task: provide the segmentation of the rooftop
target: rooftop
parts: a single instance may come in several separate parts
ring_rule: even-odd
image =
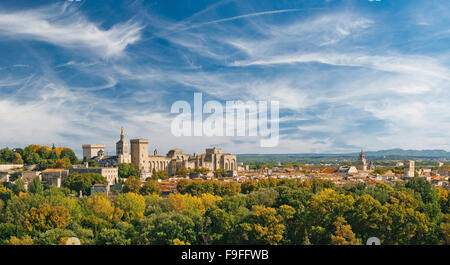
[[[67,169],[57,168],[59,169],[55,169],[51,168],[53,169],[44,169],[46,170],[42,171],[43,173],[48,172],[54,172],[67,171]]]

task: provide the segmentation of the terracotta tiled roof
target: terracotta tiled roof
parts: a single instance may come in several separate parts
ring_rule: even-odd
[[[43,173],[50,172],[55,172],[66,171],[66,169],[44,169],[46,170],[42,171]]]
[[[321,173],[333,173],[339,170],[339,168],[327,168],[323,170],[322,169]]]

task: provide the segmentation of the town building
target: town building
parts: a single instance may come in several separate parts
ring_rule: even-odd
[[[103,154],[105,149],[105,145],[103,144],[84,144],[82,145],[83,153],[83,159],[86,160],[90,160],[95,157],[101,155],[99,154]]]
[[[69,170],[63,169],[47,169],[41,172],[41,179],[44,186],[44,187],[48,187],[52,185],[60,188],[64,180],[68,178],[69,174]]]
[[[90,173],[96,173],[101,175],[106,178],[107,181],[109,185],[112,185],[117,183],[119,179],[118,172],[118,168],[116,167],[89,167],[86,162],[85,165],[80,167],[80,166],[76,167],[76,166],[69,168],[69,175],[73,173],[83,174]]]
[[[25,189],[28,191],[30,189],[28,189],[31,184],[34,180],[35,178],[39,178],[42,182],[41,173],[40,171],[24,171],[22,172],[21,173],[21,177],[20,177],[24,184]]]
[[[18,170],[23,168],[25,166],[22,164],[0,164],[0,172],[7,172],[13,170]]]
[[[192,155],[184,153],[181,149],[176,148],[170,150],[165,156],[158,154],[156,148],[151,156],[148,152],[149,148],[149,143],[148,139],[132,139],[129,146],[125,138],[124,132],[122,127],[121,132],[120,139],[116,144],[116,156],[109,156],[104,154],[104,145],[95,145],[87,144],[83,145],[83,155],[97,162],[102,167],[114,167],[119,163],[130,163],[140,170],[141,178],[145,179],[151,176],[154,172],[162,170],[167,171],[169,175],[175,175],[179,169],[184,168],[190,169],[201,168],[206,168],[213,172],[217,170],[237,171],[237,161],[236,156],[228,153],[222,153],[222,149],[218,148],[207,148],[205,154],[194,154]]]
[[[366,171],[368,170],[368,166],[367,161],[365,157],[365,155],[361,149],[361,152],[360,152],[356,167],[358,169],[356,170]]]
[[[128,143],[125,139],[124,132],[123,128],[121,128],[121,132],[120,139],[116,144],[116,150],[117,162],[120,163],[131,163],[131,156],[129,152],[130,152],[130,148]]]
[[[404,171],[405,177],[410,177],[410,178],[415,176],[415,161],[411,160],[409,160],[404,162]]]
[[[220,148],[214,148],[206,149],[206,154],[194,155],[185,154],[181,149],[172,149],[164,156],[158,154],[157,150],[155,150],[153,155],[148,155],[148,139],[134,139],[129,142],[131,142],[131,161],[134,166],[140,170],[141,174],[141,178],[145,179],[151,176],[154,172],[162,170],[167,171],[169,175],[175,175],[179,169],[184,168],[191,169],[202,168],[206,168],[213,172],[217,170],[235,171],[237,170],[236,155],[224,154]]]
[[[90,195],[92,196],[97,193],[102,193],[108,195],[109,195],[110,191],[110,185],[106,184],[94,184],[90,189]]]

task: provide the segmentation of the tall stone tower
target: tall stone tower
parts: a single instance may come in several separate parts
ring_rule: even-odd
[[[137,169],[141,171],[141,174],[145,172],[146,172],[146,165],[148,168],[148,143],[149,143],[147,139],[132,139],[131,141],[130,139],[131,147],[131,162],[135,167]]]
[[[365,155],[361,149],[361,154],[360,152],[356,167],[358,170],[365,171],[367,170],[367,162],[365,156]]]
[[[117,159],[118,163],[131,163],[131,157],[129,151],[129,145],[127,141],[125,139],[124,132],[123,128],[121,128],[121,132],[120,139],[116,144],[116,151]]]
[[[415,161],[411,160],[409,160],[404,162],[404,173],[406,177],[410,177],[411,178],[415,176]]]
[[[82,145],[83,153],[83,159],[88,160],[98,155],[101,150],[104,154],[105,146],[104,144],[84,144]]]

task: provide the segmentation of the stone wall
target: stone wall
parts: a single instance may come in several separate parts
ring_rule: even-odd
[[[0,164],[0,171],[8,171],[14,169],[18,169],[23,168],[23,164]]]

